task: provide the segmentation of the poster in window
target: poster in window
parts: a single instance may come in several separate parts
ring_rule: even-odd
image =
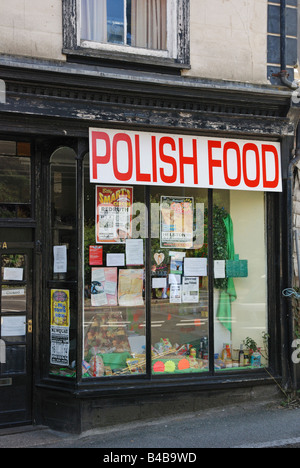
[[[53,289],[51,292],[51,326],[58,326],[69,327],[70,321],[70,305],[69,307],[70,299],[70,294],[68,290],[60,290]]]
[[[119,287],[118,291],[119,303],[120,306],[144,306],[143,293],[144,270],[140,269],[130,269],[126,270],[119,270]]]
[[[92,268],[92,275],[91,298],[91,303],[92,307],[100,307],[109,305],[114,306],[118,305],[117,290],[118,272],[117,268]]]
[[[96,186],[96,244],[125,244],[125,240],[132,237],[132,217],[133,187],[110,187]]]
[[[102,246],[96,245],[98,246],[89,246],[89,265],[92,266],[102,266],[103,264],[103,246]]]
[[[52,289],[51,292],[51,317],[50,338],[51,342],[50,351],[50,363],[54,365],[69,365],[69,358],[70,340],[69,336],[70,318],[70,292],[67,290]]]
[[[161,214],[160,218],[161,222],[161,248],[188,249],[193,248],[193,227],[194,199],[191,197],[175,197],[161,196]]]

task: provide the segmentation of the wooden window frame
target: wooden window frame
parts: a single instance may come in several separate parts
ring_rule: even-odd
[[[175,69],[190,69],[190,0],[177,0],[177,35],[173,40],[177,43],[170,52],[171,56],[165,56],[166,54],[156,53],[161,51],[145,50],[143,54],[143,50],[132,47],[128,47],[128,51],[124,51],[124,47],[116,45],[99,44],[95,47],[89,46],[88,41],[80,41],[79,20],[79,12],[80,0],[62,0],[62,7],[63,29],[63,47],[62,52],[68,56],[72,60],[79,60],[88,59],[90,60],[101,59],[101,62],[105,61],[109,62],[113,59],[114,62],[125,62],[137,65],[144,65],[162,67],[167,67]]]

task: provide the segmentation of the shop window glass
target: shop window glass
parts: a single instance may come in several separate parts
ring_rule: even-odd
[[[83,375],[87,378],[145,374],[150,371],[154,377],[215,372],[252,370],[268,365],[267,251],[265,225],[265,197],[263,192],[234,191],[159,187],[94,185],[89,183],[89,166],[87,158],[85,162],[84,219],[85,288],[84,293],[84,348]],[[214,340],[209,336],[212,325],[214,329]],[[147,354],[147,343],[152,347]],[[146,363],[146,354],[151,361]],[[146,225],[149,218],[152,225]]]
[[[151,323],[152,353],[152,375],[164,375],[190,373],[201,373],[209,370],[209,328],[208,324],[209,310],[208,277],[208,242],[207,231],[208,201],[207,190],[202,189],[151,188],[151,195],[152,233],[151,244],[152,278]]]
[[[27,218],[31,217],[31,152],[29,143],[18,143],[11,141],[0,141],[0,218]]]
[[[0,364],[1,373],[2,375],[11,374],[22,374],[26,372],[26,346],[22,345],[18,345],[6,344],[6,361],[4,364]]]
[[[52,286],[49,290],[50,326],[50,375],[71,378],[76,378],[76,373],[77,325],[77,234],[77,211],[76,206],[77,200],[76,181],[77,175],[76,154],[71,148],[63,147],[55,151],[51,157],[50,163],[51,193],[51,266],[49,274]]]
[[[51,157],[51,203],[52,249],[52,271],[53,279],[68,280],[72,280],[76,279],[76,258],[77,246],[76,241],[77,237],[76,230],[76,166],[75,153],[72,149],[64,147],[57,150]]]
[[[26,312],[27,296],[27,287],[24,283],[21,286],[16,284],[15,286],[10,286],[4,285],[2,286],[1,301],[1,313],[20,312]]]
[[[25,269],[25,255],[15,254],[17,255],[1,255],[1,277],[3,282],[8,283],[15,283],[19,284],[21,282],[26,281],[25,274],[26,270]]]
[[[84,223],[85,238],[84,245],[85,268],[84,273],[85,284],[84,295],[84,349],[83,376],[88,378],[143,374],[146,372],[146,308],[145,268],[146,234],[145,187],[111,186],[96,186],[89,183],[88,157],[85,164]]]
[[[267,256],[265,234],[265,212],[264,193],[260,192],[224,191],[214,191],[214,200],[213,217],[214,235],[215,287],[214,291],[215,317],[214,333],[215,339],[215,370],[242,370],[254,368],[268,364],[268,326],[267,303],[267,267],[266,262]]]

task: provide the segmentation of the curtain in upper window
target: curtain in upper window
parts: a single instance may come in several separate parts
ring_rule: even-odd
[[[107,42],[107,0],[81,0],[81,38],[84,39],[96,42]]]
[[[166,49],[167,25],[167,15],[166,0],[132,0],[132,46],[161,50]]]
[[[95,42],[120,44],[143,48],[158,50],[167,50],[167,0],[81,0],[81,39]]]

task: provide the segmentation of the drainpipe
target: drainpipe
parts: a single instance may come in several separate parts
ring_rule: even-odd
[[[296,148],[295,157],[290,162],[288,167],[287,186],[287,209],[288,239],[288,282],[291,286],[282,292],[285,297],[290,297],[294,296],[298,300],[300,300],[300,296],[293,288],[293,269],[294,265],[293,258],[294,235],[293,222],[293,191],[294,173],[296,165],[300,162],[300,125],[298,124],[296,140]],[[292,303],[290,300],[287,306],[288,310],[287,323],[282,327],[286,329],[287,347],[285,351],[286,357],[289,364],[289,372],[293,391],[297,391],[297,378],[295,366],[290,360],[289,356],[291,356],[292,352],[291,344],[294,340],[294,316]]]
[[[280,77],[282,84],[283,84],[291,89],[295,90],[299,88],[299,85],[295,81],[293,82],[288,79],[289,75],[288,71],[286,69],[287,62],[286,53],[286,34],[287,30],[286,26],[287,8],[287,0],[281,0],[280,5],[280,18],[281,40],[280,44],[281,62],[281,70],[276,76]]]

